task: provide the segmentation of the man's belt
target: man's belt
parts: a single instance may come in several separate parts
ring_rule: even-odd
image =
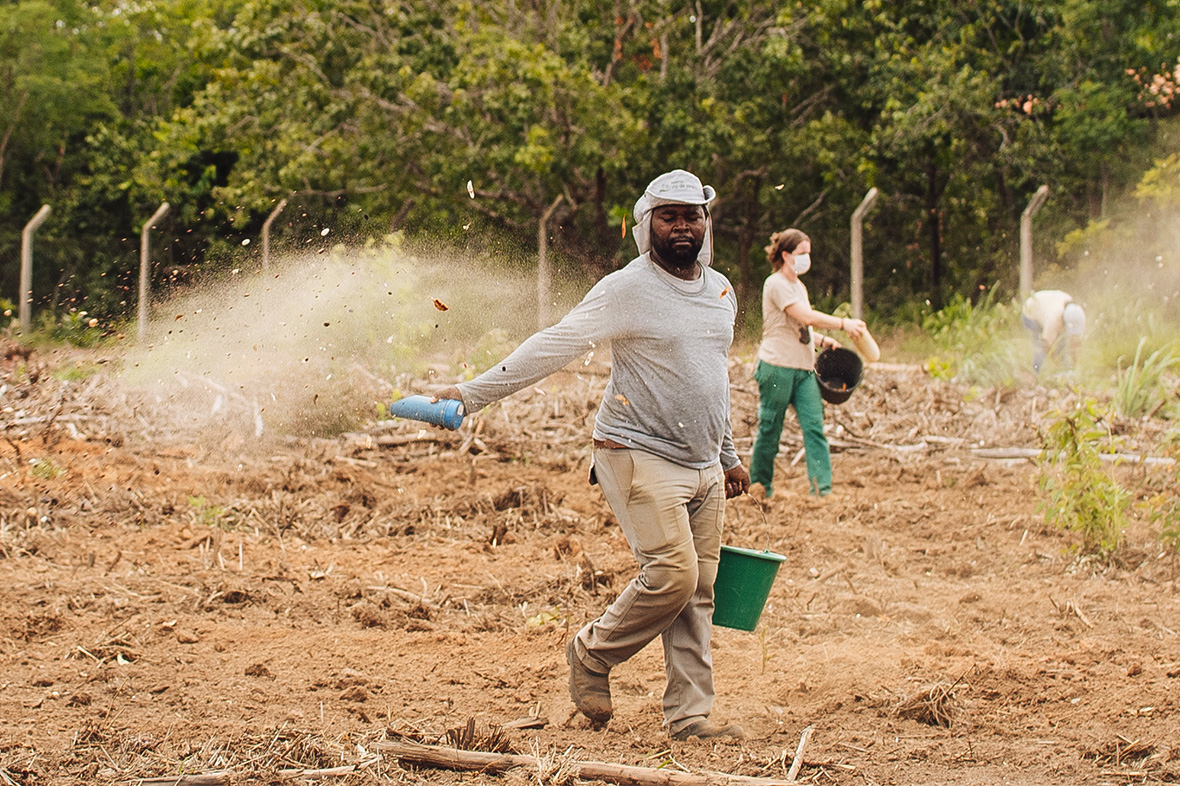
[[[602,439],[594,438],[593,443],[596,448],[613,449],[628,449],[628,446],[609,439],[604,440]]]

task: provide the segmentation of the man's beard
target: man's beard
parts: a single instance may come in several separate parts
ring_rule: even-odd
[[[653,232],[652,247],[661,260],[678,269],[687,269],[692,267],[696,262],[703,246],[703,239],[690,238],[690,245],[678,245],[673,243],[671,238],[665,240],[655,237]]]

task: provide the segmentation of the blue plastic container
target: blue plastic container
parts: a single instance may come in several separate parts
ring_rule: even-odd
[[[466,414],[464,405],[460,400],[442,399],[432,403],[431,397],[423,395],[413,395],[391,403],[389,409],[391,415],[426,422],[453,430],[459,428]]]

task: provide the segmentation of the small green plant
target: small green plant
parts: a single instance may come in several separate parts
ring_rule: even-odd
[[[1163,387],[1165,373],[1180,364],[1180,359],[1175,356],[1170,347],[1163,347],[1154,351],[1144,359],[1142,358],[1146,337],[1140,338],[1131,364],[1124,369],[1121,356],[1118,361],[1117,382],[1114,397],[1115,410],[1121,416],[1127,418],[1140,418],[1153,412],[1167,402],[1167,394]]]
[[[927,358],[925,365],[927,371],[933,379],[948,381],[952,379],[954,375],[954,366],[948,361],[944,360],[938,356],[931,356]]]
[[[29,475],[34,479],[49,480],[55,479],[65,474],[66,470],[58,464],[51,458],[46,458],[42,459],[30,459]]]
[[[1107,561],[1119,547],[1127,522],[1130,495],[1102,466],[1100,446],[1110,438],[1109,432],[1103,425],[1105,418],[1094,399],[1085,399],[1078,402],[1072,412],[1055,414],[1043,438],[1043,448],[1038,461],[1040,472],[1038,484],[1043,497],[1041,507],[1048,523],[1081,536],[1078,552]]]
[[[200,497],[189,497],[188,502],[193,507],[192,516],[194,525],[218,528],[223,528],[223,519],[225,511],[222,507],[211,504],[202,496]]]

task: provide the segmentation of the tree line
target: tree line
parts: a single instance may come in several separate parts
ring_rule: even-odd
[[[990,288],[1016,290],[1020,214],[1039,185],[1049,184],[1052,196],[1037,217],[1037,263],[1073,264],[1058,253],[1062,239],[1092,227],[1130,192],[1175,194],[1174,95],[1180,61],[1180,16],[1174,0],[894,0],[511,0],[93,0],[15,0],[0,5],[0,296],[17,300],[21,227],[47,202],[54,213],[38,233],[33,306],[43,314],[127,315],[134,309],[139,230],[162,200],[172,204],[152,271],[157,286],[256,261],[258,233],[278,201],[289,199],[274,241],[292,250],[320,243],[322,230],[357,243],[401,231],[407,239],[444,239],[461,255],[492,247],[535,265],[538,225],[547,216],[549,247],[566,271],[593,279],[631,258],[630,208],[650,178],[673,167],[689,168],[718,189],[714,215],[719,263],[750,308],[768,269],[762,249],[772,231],[795,225],[811,234],[817,264],[808,281],[817,302],[847,299],[849,217],[870,187],[881,192],[864,234],[866,307],[879,315],[897,315]]]

